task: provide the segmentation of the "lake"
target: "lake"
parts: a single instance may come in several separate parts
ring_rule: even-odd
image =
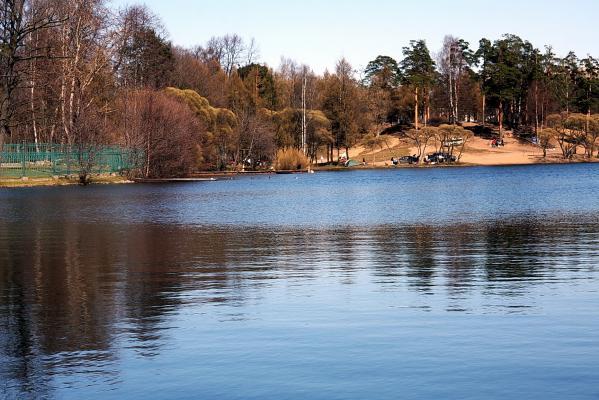
[[[410,169],[245,177],[236,180],[187,184],[32,188],[0,191],[0,399],[598,399],[599,394],[599,164],[550,166]]]

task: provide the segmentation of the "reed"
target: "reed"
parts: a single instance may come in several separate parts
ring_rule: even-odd
[[[301,150],[294,148],[284,148],[277,151],[276,164],[276,169],[281,171],[282,170],[302,170],[307,168],[309,164],[309,160],[303,153]]]

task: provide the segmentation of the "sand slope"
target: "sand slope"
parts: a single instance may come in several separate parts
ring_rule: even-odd
[[[531,164],[549,162],[563,162],[560,150],[555,148],[547,151],[547,158],[543,158],[543,152],[541,148],[530,143],[521,141],[508,134],[504,137],[505,147],[491,148],[491,141],[476,136],[470,139],[467,144],[461,159],[461,164],[474,165],[506,165]],[[395,137],[389,137],[388,142],[389,147],[370,151],[360,146],[350,149],[350,158],[360,162],[365,158],[369,166],[373,166],[373,155],[376,154],[376,162],[374,166],[380,167],[390,165],[390,157],[400,157],[406,155],[417,154],[418,150],[409,141]],[[426,148],[426,155],[435,151],[432,144]]]

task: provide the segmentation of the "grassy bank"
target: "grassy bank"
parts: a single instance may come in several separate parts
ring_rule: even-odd
[[[79,178],[74,176],[67,176],[65,177],[56,177],[34,178],[25,179],[7,178],[0,178],[0,188],[15,188],[32,187],[55,186],[60,186],[79,185],[80,183]],[[129,180],[121,176],[99,175],[91,177],[90,184],[115,184],[132,183]]]

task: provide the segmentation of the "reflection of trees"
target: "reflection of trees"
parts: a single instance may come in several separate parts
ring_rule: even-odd
[[[100,278],[103,266],[110,266],[111,253],[102,250],[102,242],[106,240],[106,232],[95,228],[92,238],[81,226],[67,225],[57,229],[36,223],[22,227],[16,224],[4,224],[3,229],[11,235],[8,239],[0,241],[0,266],[2,295],[0,299],[7,311],[1,316],[7,319],[2,336],[1,353],[15,360],[8,374],[21,383],[25,390],[30,384],[38,393],[45,387],[37,381],[51,374],[47,369],[53,364],[60,366],[69,353],[72,357],[68,362],[77,363],[89,361],[93,350],[94,362],[110,361],[110,336],[108,329],[112,323],[111,300],[112,293],[109,287],[100,290],[102,283]],[[47,354],[56,357],[47,363],[42,360]]]
[[[409,233],[412,237],[408,245],[409,257],[408,275],[410,285],[422,291],[429,292],[434,285],[433,281],[436,270],[435,253],[435,229],[429,226],[417,226]]]
[[[456,225],[449,228],[445,233],[445,237],[439,241],[444,243],[443,250],[444,255],[443,259],[445,268],[446,286],[450,297],[454,297],[457,299],[467,293],[471,288],[472,282],[476,279],[477,259],[477,238],[470,226],[464,225]]]
[[[380,227],[370,231],[375,239],[371,240],[377,248],[373,255],[372,265],[377,281],[384,285],[399,287],[404,278],[408,287],[421,292],[430,293],[445,287],[453,309],[461,309],[460,301],[467,300],[466,296],[482,284],[487,290],[482,293],[491,296],[524,296],[536,282],[544,284],[556,274],[556,264],[562,269],[580,270],[581,253],[588,253],[589,248],[585,245],[590,230],[595,225],[521,219],[516,221],[498,221],[478,224],[459,224],[447,226],[422,226]]]
[[[591,253],[592,239],[599,229],[595,225],[554,223],[550,221],[524,220],[442,226],[386,226],[367,229],[316,230],[294,229],[188,227],[184,226],[95,224],[40,219],[23,223],[8,223],[0,219],[0,358],[11,361],[0,366],[0,380],[17,381],[22,390],[33,389],[41,396],[52,389],[47,377],[60,371],[116,362],[114,343],[122,334],[132,338],[137,350],[145,357],[157,354],[168,335],[169,317],[190,302],[205,307],[225,303],[234,307],[259,298],[277,279],[290,283],[290,287],[313,284],[313,280],[360,284],[361,272],[369,272],[378,286],[386,290],[409,291],[415,294],[446,294],[452,309],[464,309],[474,292],[509,302],[505,298],[524,298],[535,282],[546,282],[558,273],[557,268],[575,270],[595,268],[589,255],[583,264],[579,255]],[[427,305],[434,301],[421,297]]]
[[[589,254],[597,250],[589,247],[589,238],[597,234],[597,226],[593,224],[579,223],[560,221],[556,222],[531,219],[522,219],[512,222],[500,222],[487,225],[482,229],[484,248],[483,264],[485,273],[485,280],[488,293],[503,296],[522,296],[528,293],[532,285],[545,284],[549,280],[554,280],[557,274],[567,271],[579,271],[595,262],[584,264],[583,259],[589,259]]]
[[[485,249],[484,266],[486,274],[486,280],[490,283],[498,281],[518,281],[534,277],[539,269],[546,269],[548,265],[540,265],[534,261],[541,256],[544,246],[544,236],[550,232],[543,231],[531,221],[521,221],[516,224],[503,223],[486,225],[483,230]]]
[[[388,226],[371,231],[375,238],[373,242],[377,248],[373,255],[375,259],[373,263],[376,277],[383,279],[387,284],[396,285],[401,284],[401,278],[405,276],[409,286],[423,292],[429,291],[434,285],[434,278],[436,271],[435,228],[428,226],[392,227]]]
[[[19,279],[18,272],[10,273],[3,269],[1,276],[0,290],[3,297],[0,310],[0,360],[0,393],[8,396],[13,392],[30,392],[34,390],[42,397],[47,395],[49,390],[42,360],[36,356],[38,345],[35,340],[35,334],[31,319],[31,307],[27,305],[26,295],[27,289],[17,283]],[[1,259],[6,260],[6,253],[2,252]],[[11,389],[16,385],[21,388],[17,391]],[[8,302],[4,305],[4,297],[9,298]]]
[[[360,254],[356,254],[356,248],[363,244],[365,240],[357,230],[353,229],[341,229],[329,233],[324,239],[322,243],[328,248],[330,256],[327,267],[330,271],[340,277],[342,283],[349,284],[353,283],[355,273],[358,269],[362,268],[365,261]]]

